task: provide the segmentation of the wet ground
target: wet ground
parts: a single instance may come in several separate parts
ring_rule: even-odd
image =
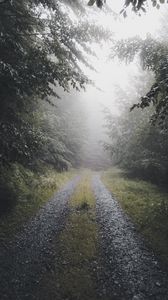
[[[68,201],[74,190],[80,178],[76,178],[71,181],[59,192],[43,207],[39,210],[38,214],[27,223],[21,232],[17,234],[14,239],[7,243],[0,245],[0,300],[15,300],[34,299],[33,291],[36,289],[42,276],[51,266],[53,257],[55,254],[52,248],[52,241],[60,232],[64,225],[65,219],[68,214]]]
[[[160,269],[159,264],[153,253],[147,249],[144,244],[143,239],[139,236],[130,220],[125,214],[116,200],[112,197],[110,193],[105,187],[98,176],[94,176],[93,181],[93,188],[96,200],[96,218],[98,233],[99,256],[97,260],[95,270],[97,283],[98,297],[95,299],[110,300],[168,300],[168,281],[167,274]],[[31,299],[37,299],[34,292],[38,287],[40,281],[46,271],[50,270],[54,258],[57,254],[57,250],[53,246],[53,241],[63,229],[69,212],[68,201],[79,181],[78,177],[70,182],[47,203],[29,223],[25,225],[23,229],[14,239],[7,243],[0,245],[0,299],[18,300]],[[83,300],[81,296],[73,300]],[[46,296],[46,300],[53,300],[51,299]],[[65,268],[63,263],[62,268]]]
[[[104,265],[100,279],[101,286],[100,293],[104,294],[104,297],[108,297],[108,299],[129,300],[150,300],[148,299],[157,300],[168,300],[168,279],[167,274],[160,269],[157,259],[152,252],[148,250],[144,244],[143,239],[139,236],[130,220],[123,211],[117,201],[112,197],[110,193],[105,187],[98,176],[93,179],[93,185],[95,193],[97,206],[97,221],[100,227],[100,243],[102,265]]]

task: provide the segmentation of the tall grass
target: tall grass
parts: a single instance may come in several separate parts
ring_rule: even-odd
[[[28,220],[31,216],[35,214],[40,207],[65,183],[74,176],[75,172],[73,170],[68,172],[58,173],[54,169],[44,166],[46,167],[41,168],[40,172],[34,172],[18,164],[14,164],[9,168],[1,172],[3,179],[1,179],[1,186],[4,192],[5,193],[1,193],[0,199],[1,203],[0,205],[1,209],[0,222],[0,238],[8,238],[18,230],[24,222]]]

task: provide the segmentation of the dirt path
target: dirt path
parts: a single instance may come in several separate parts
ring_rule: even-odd
[[[120,206],[103,184],[98,176],[93,177],[92,186],[94,193],[91,188],[90,178],[86,175],[89,185],[80,182],[78,177],[71,181],[46,204],[38,213],[10,243],[0,245],[0,299],[5,300],[36,300],[40,299],[49,300],[148,300],[168,300],[168,277],[160,268],[155,256],[146,248],[142,239],[136,231],[132,223],[122,210]],[[76,190],[76,186],[81,189]],[[71,197],[70,205],[68,201]]]
[[[141,237],[137,233],[133,225],[129,219],[125,214],[116,200],[111,195],[109,191],[105,187],[98,176],[95,176],[93,182],[93,186],[96,198],[97,208],[97,221],[100,227],[99,238],[100,236],[101,261],[105,268],[101,270],[100,281],[101,285],[100,292],[104,294],[104,299],[133,300],[168,300],[168,279],[166,274],[162,272],[156,259],[152,253],[146,248]]]
[[[55,254],[52,248],[52,240],[60,231],[64,225],[65,218],[68,213],[68,201],[74,190],[79,180],[76,178],[69,182],[61,191],[57,193],[53,199],[48,202],[45,206],[40,209],[38,213],[25,227],[10,243],[0,245],[0,300],[13,300],[34,299],[33,292],[34,289],[38,284],[43,273],[50,268],[50,262],[52,262],[52,258]]]

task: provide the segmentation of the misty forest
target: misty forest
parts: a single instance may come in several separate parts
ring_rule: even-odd
[[[0,122],[0,300],[168,300],[168,294],[168,45],[168,4],[165,0],[0,0],[0,89],[1,97]]]

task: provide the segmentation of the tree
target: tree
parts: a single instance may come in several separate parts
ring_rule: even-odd
[[[125,60],[129,62],[133,61],[136,55],[138,55],[140,59],[143,69],[149,70],[153,72],[155,76],[155,82],[151,86],[149,90],[145,95],[141,96],[140,102],[132,106],[132,109],[136,107],[144,108],[150,106],[148,105],[153,104],[155,111],[152,117],[153,122],[157,122],[164,127],[166,124],[166,119],[168,112],[168,81],[167,77],[168,71],[168,48],[166,43],[161,42],[154,39],[150,35],[144,40],[139,37],[135,37],[124,40],[117,41],[114,47],[112,56],[117,55],[121,59]]]
[[[133,11],[137,12],[141,10],[144,12],[146,11],[146,6],[147,0],[123,0],[123,6],[124,6],[122,10],[121,9],[121,13],[123,13],[123,16],[126,17],[126,8],[131,5]],[[107,0],[89,0],[88,5],[91,6],[95,4],[98,6],[96,7],[102,8],[102,7],[106,1]],[[158,0],[160,1],[155,0],[151,0],[153,6],[157,8],[160,8],[160,4],[166,3],[165,2],[165,0]]]
[[[43,0],[29,1],[17,0],[19,1],[3,1],[0,5],[0,25],[1,29],[0,42],[0,93],[1,99],[0,122],[1,149],[0,160],[3,163],[15,161],[28,162],[38,153],[40,145],[43,142],[42,135],[35,124],[36,123],[34,111],[37,111],[40,98],[50,102],[50,96],[59,97],[52,86],[61,86],[65,91],[69,91],[70,87],[77,89],[84,88],[84,85],[89,82],[88,78],[84,75],[78,64],[79,60],[88,65],[82,52],[81,48],[89,51],[85,41],[99,37],[103,37],[103,33],[93,25],[87,23],[81,22],[77,24],[72,21],[67,12],[62,10],[61,2]]]
[[[155,127],[150,121],[153,114],[153,110],[150,106],[145,110],[135,109],[130,113],[129,106],[138,100],[137,89],[139,84],[139,92],[143,93],[148,88],[151,83],[151,79],[149,75],[144,76],[144,81],[140,80],[137,80],[137,86],[133,88],[129,92],[117,89],[117,95],[119,99],[124,98],[122,102],[122,111],[120,108],[120,115],[112,115],[109,110],[105,110],[105,117],[107,134],[109,138],[110,142],[105,144],[105,149],[109,151],[111,154],[113,164],[118,165],[128,171],[131,175],[152,181],[153,182],[159,184],[166,184],[168,172],[168,150],[167,152],[168,141],[167,128],[161,129],[159,124],[155,123]],[[168,118],[164,121],[168,124]]]
[[[44,133],[44,136],[46,136],[46,141],[41,158],[42,160],[60,170],[66,169],[71,166],[76,167],[82,166],[81,165],[82,148],[87,138],[86,133],[85,112],[84,112],[82,103],[74,97],[66,95],[63,99],[57,101],[56,107],[52,107],[49,103],[44,102],[42,109],[43,115],[43,119],[41,128]]]

